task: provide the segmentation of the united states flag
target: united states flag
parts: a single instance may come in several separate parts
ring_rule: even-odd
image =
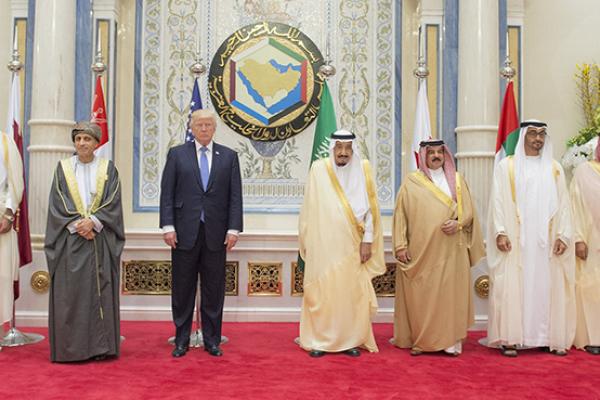
[[[196,78],[194,82],[188,117],[188,125],[185,140],[186,142],[195,140],[191,128],[191,114],[195,111],[203,108],[198,85],[198,79]]]

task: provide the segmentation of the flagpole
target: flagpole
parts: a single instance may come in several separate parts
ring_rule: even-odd
[[[190,336],[190,341],[189,346],[197,348],[204,346],[201,321],[201,285],[200,276],[198,273],[197,282],[196,302],[195,315],[196,329]],[[196,42],[195,61],[189,68],[194,77],[194,86],[197,80],[206,72],[206,67],[202,61],[201,52],[200,38],[198,34]],[[221,335],[221,344],[228,343],[228,337]],[[175,337],[172,338],[172,343],[175,344]]]
[[[12,317],[10,321],[9,330],[0,341],[0,347],[11,347],[37,343],[43,340],[45,336],[34,333],[24,333],[19,331],[16,327],[16,311],[14,295],[13,296],[13,302]],[[12,73],[12,82],[14,84],[15,79],[18,79],[18,72],[23,69],[23,64],[20,60],[18,49],[18,33],[17,28],[15,25],[14,34],[12,56],[7,66],[7,67]],[[11,85],[11,102],[14,102],[12,90],[12,83]],[[15,113],[14,107],[11,107]]]
[[[501,140],[501,126],[505,110],[504,108],[509,86],[510,83],[516,74],[516,70],[512,66],[512,62],[509,55],[509,36],[507,30],[506,37],[506,57],[503,66],[500,70],[500,74],[506,81],[506,91],[504,96],[505,98],[503,102],[501,113],[501,122],[499,125],[498,140]],[[490,344],[487,336],[478,340],[478,343],[483,346],[491,348],[498,348],[501,346],[497,344]],[[507,156],[503,152],[497,151],[495,158],[495,167],[501,158]],[[517,351],[528,348],[517,344]],[[489,275],[484,275],[479,278],[486,278],[489,283]],[[517,123],[516,128],[518,128],[518,120],[514,122]],[[499,154],[504,154],[503,156],[499,156]],[[506,140],[505,136],[504,140]]]
[[[415,123],[413,129],[413,137],[410,149],[409,169],[413,171],[419,168],[419,146],[421,141],[429,139],[432,137],[431,131],[429,109],[426,88],[426,79],[429,75],[429,71],[427,67],[426,58],[424,54],[424,30],[419,25],[417,47],[417,65],[412,74],[417,78],[417,92],[415,112]]]
[[[425,55],[423,54],[424,50],[423,51],[424,42],[422,26],[419,26],[418,43],[418,49],[417,68],[415,68],[413,72],[414,76],[418,79],[418,83],[420,86],[421,81],[429,76],[429,71],[427,67]]]
[[[99,27],[96,31],[96,50],[93,64],[90,67],[93,72],[95,77],[94,82],[94,104],[92,104],[91,117],[91,122],[94,122],[97,117],[95,113],[96,106],[95,105],[95,99],[98,94],[96,85],[99,79],[101,79],[107,68],[102,53],[102,40]],[[101,144],[95,151],[96,156],[101,157],[113,158],[106,154],[108,143]],[[125,341],[125,337],[120,334],[120,341],[121,343]],[[105,112],[105,108],[104,100],[101,100],[103,108]],[[102,92],[102,85],[100,80],[100,92]],[[96,121],[97,124],[102,127],[101,122]],[[106,121],[104,117],[104,122],[106,125]],[[103,93],[101,98],[103,99]]]
[[[329,17],[331,5],[328,0],[328,16],[326,44],[326,51],[323,62],[320,66],[318,75],[322,80],[319,109],[316,124],[315,131],[313,139],[311,156],[309,166],[315,161],[329,156],[329,152],[330,138],[331,134],[337,130],[337,120],[335,114],[335,110],[327,82],[329,78],[333,77],[337,73],[331,56],[330,43],[330,19]],[[297,259],[297,270],[304,275],[305,263],[298,250]],[[295,337],[294,342],[299,345],[300,341],[299,337]]]

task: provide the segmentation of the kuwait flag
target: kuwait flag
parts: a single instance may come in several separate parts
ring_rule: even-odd
[[[516,104],[514,95],[513,82],[509,81],[507,85],[502,106],[498,130],[496,146],[495,165],[501,160],[507,156],[514,155],[515,148],[519,137],[519,121],[517,113]]]
[[[102,133],[100,142],[98,147],[95,151],[95,155],[102,158],[111,159],[112,150],[109,143],[109,138],[107,122],[107,118],[104,98],[101,80],[101,76],[99,75],[96,80],[94,99],[92,109],[91,122],[93,122],[100,126]]]
[[[317,118],[316,127],[313,142],[311,158],[311,163],[321,158],[325,158],[329,156],[329,146],[331,134],[337,130],[337,126],[335,112],[332,99],[328,87],[326,80],[323,85],[323,90],[321,95],[321,99],[319,111]],[[304,261],[299,254],[297,261],[298,267],[302,272],[304,269]]]
[[[420,83],[417,96],[415,120],[413,139],[411,147],[413,155],[410,159],[410,170],[414,171],[418,169],[419,157],[419,150],[421,141],[427,140],[431,139],[431,131],[430,118],[427,94],[427,87],[426,80],[422,79]]]
[[[23,266],[32,262],[32,254],[28,214],[27,195],[27,190],[25,185],[22,199],[18,209],[14,228],[17,233],[20,260],[19,265]],[[7,133],[13,131],[13,139],[16,144],[22,159],[23,161],[23,138],[21,133],[20,114],[20,82],[18,73],[14,73],[13,76],[9,104],[7,126]],[[15,301],[19,296],[19,287],[18,280],[14,282],[14,295]],[[23,177],[24,183],[26,183],[24,175]],[[23,175],[25,174],[23,168]]]

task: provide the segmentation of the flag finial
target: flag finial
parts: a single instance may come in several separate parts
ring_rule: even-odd
[[[98,33],[98,42],[97,49],[94,62],[91,66],[92,71],[96,74],[98,75],[102,75],[105,71],[106,69],[106,65],[103,60],[102,52],[101,48],[99,32]]]
[[[505,59],[503,68],[501,68],[500,73],[500,74],[504,79],[511,80],[516,74],[516,70],[512,67],[512,63],[507,53],[506,59]]]
[[[422,57],[420,57],[417,63],[417,68],[415,68],[413,72],[414,76],[418,78],[418,79],[422,79],[426,78],[429,74],[429,71],[427,67],[425,59]]]
[[[23,64],[20,60],[19,54],[17,49],[13,49],[11,59],[7,65],[7,68],[13,73],[17,73],[22,69],[24,65]]]
[[[13,49],[11,59],[7,65],[7,68],[13,73],[18,73],[22,69],[24,65],[20,60],[18,49],[18,31],[16,25],[14,29],[13,40]]]
[[[197,78],[204,74],[205,73],[207,68],[206,67],[202,61],[202,57],[201,59],[200,54],[199,48],[198,48],[195,54],[195,61],[190,67],[190,72]]]

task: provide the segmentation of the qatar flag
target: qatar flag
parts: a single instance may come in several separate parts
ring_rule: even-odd
[[[20,260],[19,264],[21,267],[32,262],[32,254],[28,214],[27,197],[27,193],[25,177],[23,171],[23,178],[25,185],[22,200],[19,206],[13,227],[17,233],[19,256]],[[20,82],[18,73],[13,73],[12,85],[8,105],[7,133],[13,131],[13,138],[21,156],[21,160],[23,160],[23,147],[22,126],[20,122]],[[19,296],[18,279],[14,284],[14,295],[15,301]]]

